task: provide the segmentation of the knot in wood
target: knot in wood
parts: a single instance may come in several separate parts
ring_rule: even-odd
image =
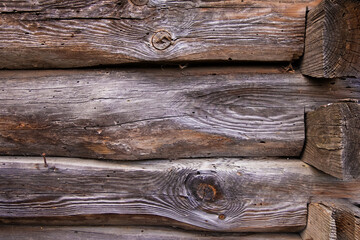
[[[208,173],[200,173],[195,174],[189,174],[188,179],[187,177],[186,185],[189,192],[192,196],[194,196],[197,201],[213,202],[221,198],[222,196],[221,188],[216,176],[212,174]]]
[[[172,46],[172,38],[170,33],[166,31],[162,30],[155,33],[152,38],[152,43],[153,47],[159,50],[164,50],[170,46],[171,44]]]
[[[135,5],[139,6],[143,6],[147,4],[148,2],[148,0],[131,0],[131,2]]]

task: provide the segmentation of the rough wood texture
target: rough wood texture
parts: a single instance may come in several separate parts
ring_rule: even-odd
[[[336,103],[321,107],[313,112],[307,113],[306,122],[306,144],[303,157],[303,161],[331,175],[341,179],[360,178],[360,104],[353,102],[343,102],[341,103]]]
[[[177,229],[148,227],[80,227],[62,227],[18,226],[0,226],[0,238],[3,240],[12,240],[16,239],[29,240],[50,240],[82,240],[80,239],[88,240],[119,240],[138,240],[142,239],[153,240],[191,240],[195,239],[200,240],[216,240],[220,239],[239,240],[302,240],[298,234],[282,233],[261,233],[251,234],[229,233],[215,233],[203,232],[185,231]]]
[[[303,54],[306,7],[316,5],[320,0],[288,0],[284,1],[260,0],[203,1],[205,0],[170,1],[154,0],[147,1],[129,0],[68,0],[59,2],[41,0],[37,1],[6,0],[0,2],[0,68],[16,69],[33,68],[65,68],[151,61],[237,60],[252,61],[290,61],[298,58]]]
[[[279,74],[237,73],[238,69],[199,69],[178,69],[158,70],[154,69],[114,70],[91,70],[25,71],[1,71],[0,106],[0,154],[15,155],[21,154],[38,156],[44,152],[49,156],[62,156],[126,160],[224,156],[299,156],[303,148],[304,134],[304,108],[308,109],[344,98],[360,96],[360,81],[356,79],[341,80],[330,82],[314,82],[305,78],[299,74]]]
[[[343,240],[360,240],[360,207],[353,205],[346,201],[341,201],[339,200],[334,202],[326,203],[333,211],[333,213],[336,224],[337,238]]]
[[[201,159],[170,161],[109,162],[88,160],[55,158],[48,158],[49,167],[43,167],[42,158],[17,157],[2,157],[0,161],[0,223],[13,224],[97,225],[142,224],[183,227],[189,229],[200,229],[213,231],[244,232],[267,232],[278,231],[287,232],[298,231],[306,227],[307,203],[312,196],[360,199],[360,182],[343,182],[318,171],[299,160],[265,159],[209,159],[205,161]]]
[[[303,240],[337,240],[336,229],[336,224],[332,214],[332,210],[326,206],[320,203],[312,203],[309,205],[308,218],[307,227],[301,234]]]
[[[309,208],[309,212],[307,228],[303,231],[302,236],[303,240],[311,239],[328,240],[326,239],[343,240],[360,240],[360,208],[354,205],[347,201],[343,200],[333,200],[319,203],[310,204]]]
[[[346,76],[351,76],[360,77],[360,4],[358,0],[323,0],[319,5],[308,13],[307,22],[305,46],[305,50],[301,68],[302,73],[309,76],[320,78],[330,78]]]

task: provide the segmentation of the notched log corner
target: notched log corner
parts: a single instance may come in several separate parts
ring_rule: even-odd
[[[301,233],[303,240],[309,240],[313,239],[320,240],[355,240],[360,239],[360,209],[346,200],[334,200],[336,199],[324,201],[311,203],[309,206],[308,215],[307,226],[305,230]]]
[[[305,162],[335,177],[346,180],[355,179],[360,179],[360,103],[349,101],[326,105],[312,112],[307,113],[306,120],[306,141],[305,150],[302,159]]]
[[[307,19],[307,23],[304,54],[301,66],[301,72],[305,75],[318,78],[326,78],[345,77],[349,76],[354,77],[360,77],[360,2],[357,0],[324,0],[316,7],[308,12]]]

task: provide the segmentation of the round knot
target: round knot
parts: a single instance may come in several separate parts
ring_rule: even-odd
[[[193,173],[189,174],[188,179],[187,177],[186,185],[189,192],[192,196],[194,196],[197,201],[212,202],[213,202],[221,198],[222,198],[222,193],[220,185],[215,174],[211,173],[204,173],[196,172],[198,173]]]
[[[170,46],[171,44],[172,46],[172,38],[169,32],[162,30],[157,32],[153,35],[151,42],[152,40],[152,43],[153,47],[159,50],[164,50]]]

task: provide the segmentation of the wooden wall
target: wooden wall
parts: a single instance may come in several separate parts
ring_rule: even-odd
[[[258,0],[181,1],[169,0],[95,0],[57,1],[5,0],[0,5],[0,239],[266,239],[295,240],[360,239],[359,207],[360,203],[360,104],[359,18],[360,3],[356,0],[289,0],[280,1]]]

